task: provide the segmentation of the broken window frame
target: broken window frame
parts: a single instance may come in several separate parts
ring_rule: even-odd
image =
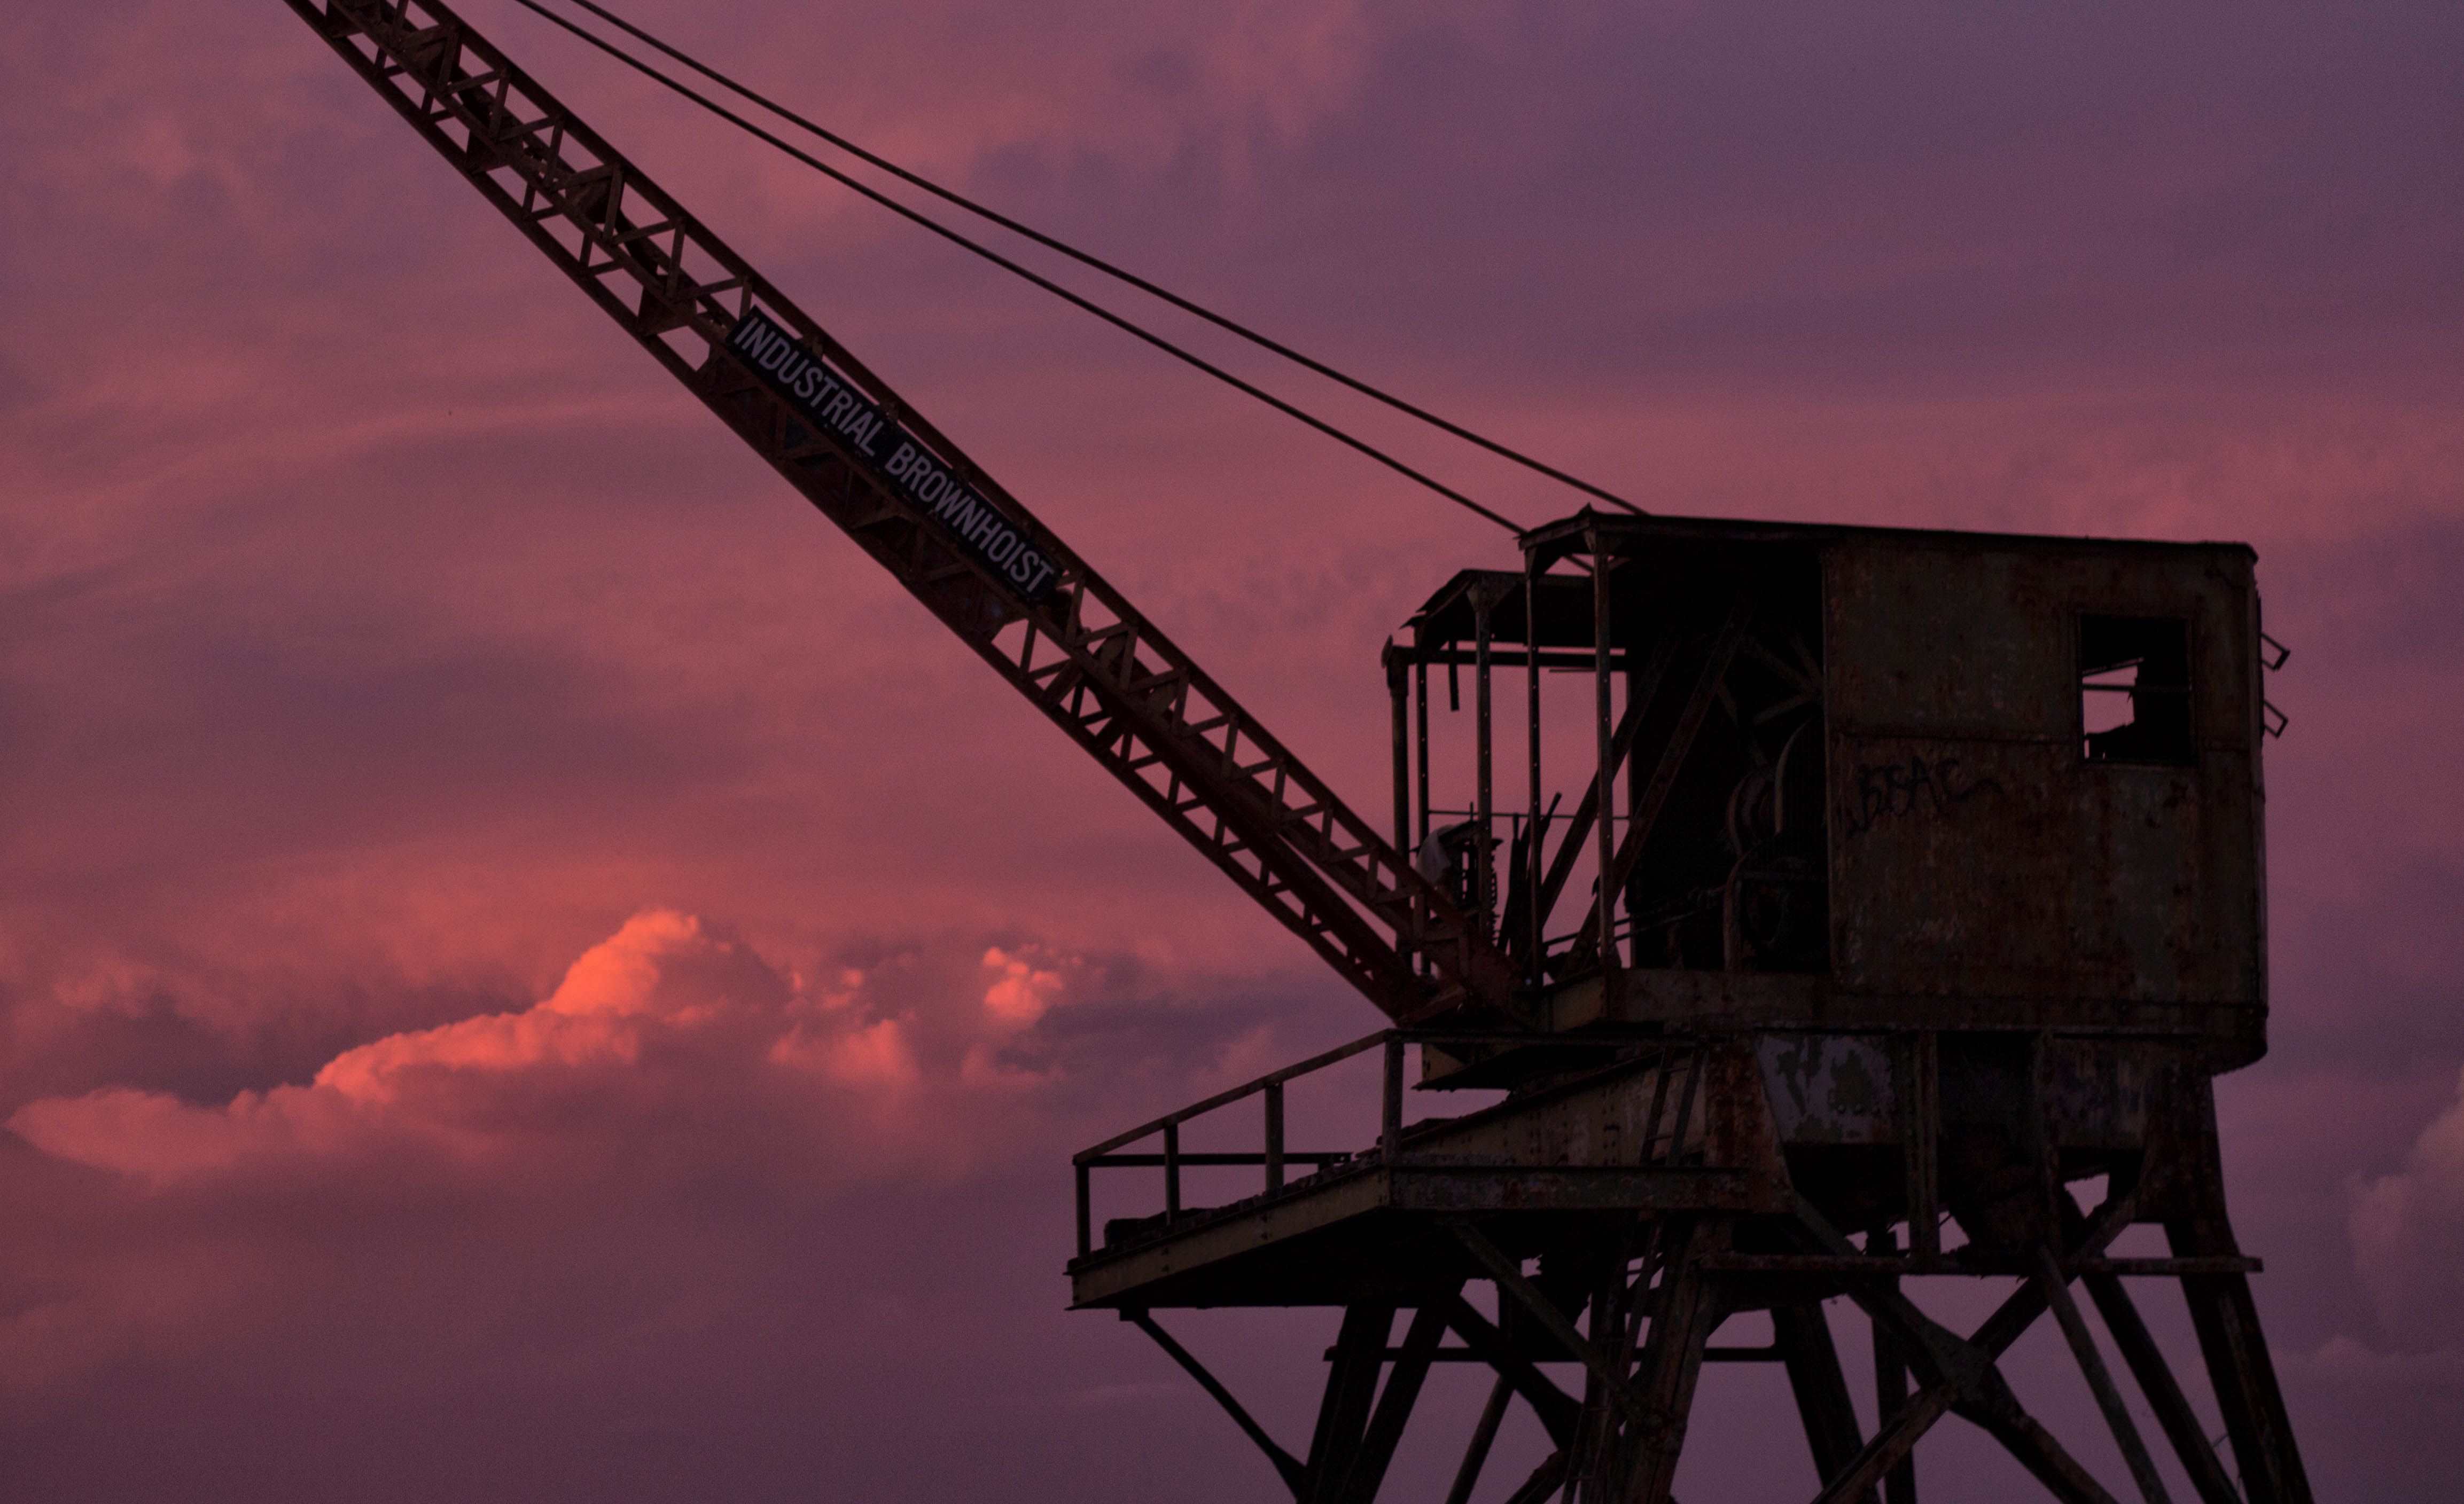
[[[2073,682],[2077,718],[2075,746],[2083,764],[2098,765],[2185,767],[2198,763],[2198,744],[2194,665],[2198,658],[2195,622],[2188,617],[2112,611],[2081,611],[2073,620]],[[2162,644],[2150,643],[2137,654],[2105,661],[2091,661],[2090,638],[2100,627],[2118,632],[2126,626],[2176,628],[2180,637],[2180,683],[2147,683],[2144,669]],[[2089,695],[2125,694],[2131,697],[2132,714],[2129,719],[2097,731],[2088,730]],[[2155,745],[2118,753],[2099,751],[2097,741],[2135,728],[2147,728],[2142,738]],[[2179,719],[2160,742],[2147,711],[2165,701],[2180,705]],[[2141,669],[2130,684],[2093,683],[2094,678],[2135,666]]]

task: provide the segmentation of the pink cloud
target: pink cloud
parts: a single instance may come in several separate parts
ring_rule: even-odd
[[[1011,1025],[1032,1024],[1052,1005],[1066,985],[1061,971],[1043,968],[1028,950],[1013,954],[995,946],[985,950],[983,966],[996,973],[996,980],[987,988],[982,999],[984,1008],[998,1019]]]
[[[2464,1352],[2464,1079],[2458,1079],[2458,1095],[2419,1133],[2399,1171],[2361,1182],[2353,1190],[2349,1228],[2357,1264],[2387,1331],[2410,1347],[2440,1347]]]
[[[158,1184],[228,1167],[246,1155],[275,1142],[287,1147],[294,1142],[292,1121],[279,1109],[269,1115],[264,1095],[247,1095],[221,1110],[195,1107],[167,1095],[105,1087],[77,1099],[44,1099],[20,1106],[8,1126],[38,1148],[65,1160],[137,1176]]]
[[[897,1088],[914,1085],[920,1073],[898,1018],[885,1018],[866,1026],[834,1035],[808,1034],[801,1024],[770,1044],[766,1057],[775,1062],[813,1072],[843,1084]]]
[[[483,1162],[522,1145],[538,1129],[538,1103],[575,1092],[620,1117],[656,1116],[674,1098],[771,1097],[825,1132],[863,1120],[867,1109],[838,1095],[844,1089],[912,1088],[925,1077],[905,1018],[873,1015],[861,970],[838,969],[826,990],[809,991],[736,940],[674,910],[645,910],[573,962],[553,992],[530,1008],[385,1035],[334,1056],[305,1084],[242,1092],[222,1106],[197,1106],[166,1094],[109,1086],[78,1097],[38,1099],[18,1108],[8,1125],[32,1144],[58,1158],[163,1186],[287,1159],[353,1164],[414,1144],[454,1159]],[[953,1068],[938,1073],[943,1092],[964,1091],[962,1062],[978,1038],[1004,1037],[1035,1018],[989,1006],[989,1016],[952,1007],[935,1021]],[[1045,997],[1064,986],[1060,971],[1023,970],[998,983]]]
[[[1066,1156],[1127,1111],[1143,1115],[1317,1043],[1306,1014],[1204,994],[1132,957],[1082,959],[1017,935],[879,942],[792,970],[709,921],[652,908],[583,949],[536,1004],[385,1035],[334,1053],[301,1083],[249,1090],[214,1104],[122,1086],[27,1102],[0,1140],[0,1188],[27,1216],[0,1252],[0,1384],[17,1426],[58,1435],[98,1424],[170,1384],[201,1425],[296,1428],[257,1483],[282,1497],[381,1463],[406,1500],[461,1487],[493,1428],[519,1422],[521,1455],[488,1460],[494,1484],[539,1497],[617,1496],[649,1488],[643,1436],[743,1429],[769,1437],[693,1475],[739,1496],[788,1496],[817,1474],[856,1492],[1066,1473],[1052,1424],[1114,1424],[1106,1395],[1178,1396],[1112,1322],[1070,1320],[1057,1310],[1055,1270],[1067,1246]],[[935,1394],[978,1413],[977,1438],[1012,1453],[989,1474],[970,1444],[919,1464],[898,1421]],[[983,995],[1009,981],[1074,1006],[1004,1018]],[[410,1446],[412,1413],[451,1417],[456,1448]],[[53,1453],[65,1473],[120,1476],[83,1445]],[[998,1352],[956,1381],[937,1358],[974,1344]]]

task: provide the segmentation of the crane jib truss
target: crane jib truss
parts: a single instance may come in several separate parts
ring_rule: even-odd
[[[1463,912],[1031,513],[699,222],[443,4],[426,0],[285,0],[425,139],[639,343],[1024,696],[1389,1016],[1409,1023],[1466,1006],[1500,1014],[1508,1009],[1514,970],[1476,920]]]

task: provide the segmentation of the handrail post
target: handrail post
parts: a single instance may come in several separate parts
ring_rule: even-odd
[[[1476,707],[1476,758],[1475,818],[1479,865],[1473,875],[1469,905],[1488,935],[1497,933],[1498,909],[1493,832],[1493,735],[1491,643],[1492,640],[1491,602],[1485,583],[1474,585],[1471,595],[1475,617]]]
[[[1594,572],[1596,788],[1595,815],[1598,872],[1595,915],[1598,954],[1603,970],[1604,1004],[1614,1005],[1618,995],[1615,917],[1617,898],[1611,886],[1617,844],[1615,774],[1617,760],[1614,727],[1611,668],[1614,643],[1612,628],[1613,597],[1610,582],[1610,561],[1602,555],[1602,540],[1597,526],[1590,526],[1584,535]]]
[[[1539,902],[1545,868],[1542,846],[1544,834],[1542,760],[1541,660],[1537,609],[1540,571],[1536,554],[1526,548],[1524,561],[1525,619],[1529,804],[1524,869],[1519,875],[1527,897],[1525,934],[1512,937],[1507,944],[1522,943],[1527,948],[1527,980],[1536,986],[1544,982],[1542,932],[1545,919]]]
[[[1076,1216],[1076,1235],[1078,1254],[1082,1259],[1091,1254],[1090,1166],[1083,1162],[1075,1165]]]
[[[1284,1085],[1280,1080],[1268,1084],[1264,1090],[1265,1138],[1265,1190],[1269,1196],[1283,1189],[1285,1176],[1285,1117]]]
[[[1384,1157],[1390,1165],[1397,1159],[1402,1123],[1402,1071],[1405,1041],[1399,1032],[1389,1032],[1384,1042],[1383,1060],[1381,1143]]]
[[[1177,1122],[1163,1127],[1166,1192],[1166,1223],[1177,1220],[1181,1211],[1181,1201],[1179,1172],[1179,1129]]]

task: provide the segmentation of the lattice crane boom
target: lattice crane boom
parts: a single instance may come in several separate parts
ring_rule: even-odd
[[[1508,1009],[1514,969],[1482,928],[1045,526],[667,193],[438,0],[285,0],[434,148],[642,346],[1018,690],[1389,1016],[1408,1023],[1464,1007],[1495,1014]]]

